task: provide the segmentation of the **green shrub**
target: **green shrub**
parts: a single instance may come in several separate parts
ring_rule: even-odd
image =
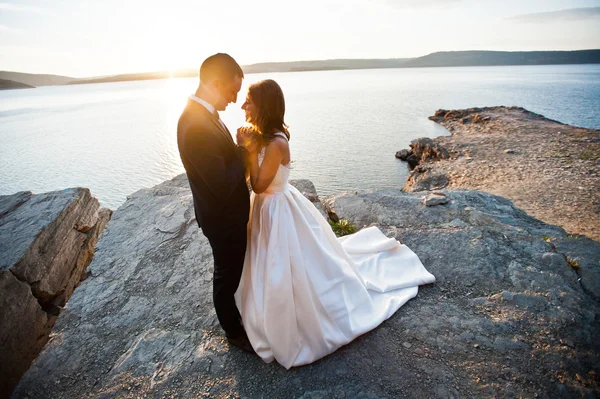
[[[351,234],[356,232],[356,230],[355,226],[350,223],[348,219],[344,219],[337,222],[329,221],[330,224],[335,234],[339,237]]]

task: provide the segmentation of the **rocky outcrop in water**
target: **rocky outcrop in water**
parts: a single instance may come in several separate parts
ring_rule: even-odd
[[[401,150],[396,153],[396,158],[408,162],[411,169],[420,163],[427,161],[436,161],[449,158],[449,153],[443,146],[438,143],[434,143],[432,139],[428,138],[421,138],[410,141],[410,150]]]
[[[0,349],[3,358],[0,364],[0,391],[3,397],[7,397],[22,375],[47,342],[52,328],[60,311],[85,275],[86,268],[92,259],[96,242],[111,214],[110,210],[101,208],[88,189],[77,188],[35,195],[30,192],[22,192],[12,195],[0,197]]]
[[[360,227],[374,225],[412,248],[438,281],[420,289],[419,294],[382,325],[316,363],[287,371],[276,363],[269,364],[226,344],[212,306],[212,258],[210,246],[195,223],[191,194],[184,174],[153,188],[136,192],[115,213],[100,240],[87,278],[75,292],[56,324],[50,341],[16,388],[13,398],[249,397],[287,398],[506,397],[590,397],[598,393],[600,309],[598,275],[600,244],[581,236],[570,236],[562,229],[530,217],[506,199],[477,191],[444,190],[437,194],[441,204],[424,204],[424,193],[408,193],[397,190],[342,194],[326,200],[330,211]]]
[[[448,156],[436,157],[418,157],[419,165],[409,173],[404,190],[409,191],[431,190],[442,187],[481,190],[511,199],[515,205],[541,220],[561,226],[573,234],[582,234],[595,240],[600,240],[600,131],[565,125],[518,107],[487,107],[458,110],[438,110],[430,119],[447,128],[452,135],[424,140],[424,148],[442,147],[446,149]]]

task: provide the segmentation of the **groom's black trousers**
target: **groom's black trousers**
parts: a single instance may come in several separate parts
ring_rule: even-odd
[[[230,226],[225,229],[221,228],[216,232],[209,228],[202,229],[212,248],[214,263],[213,294],[214,305],[218,319],[227,337],[233,338],[245,334],[240,314],[235,303],[234,295],[239,285],[242,272],[247,241],[247,224]]]

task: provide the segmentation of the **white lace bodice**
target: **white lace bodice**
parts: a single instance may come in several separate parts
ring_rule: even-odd
[[[264,193],[271,194],[275,193],[282,192],[286,189],[291,169],[291,161],[284,165],[280,163],[277,173],[275,177],[267,189]],[[258,155],[258,161],[260,167],[264,159],[266,147],[263,147],[260,151]],[[275,135],[285,138],[287,141],[287,138],[284,133],[280,132],[276,132]]]

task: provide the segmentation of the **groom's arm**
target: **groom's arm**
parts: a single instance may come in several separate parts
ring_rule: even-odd
[[[245,169],[242,162],[234,162],[229,165],[227,165],[221,150],[217,144],[217,140],[212,135],[203,133],[197,134],[186,134],[184,137],[184,150],[186,158],[193,168],[196,173],[201,177],[211,191],[217,198],[225,200],[231,196],[240,180],[244,180],[245,173]]]
[[[242,162],[246,169],[247,167],[248,169],[249,161],[249,154],[246,148],[242,146],[238,145],[236,145],[236,152],[238,157]]]

